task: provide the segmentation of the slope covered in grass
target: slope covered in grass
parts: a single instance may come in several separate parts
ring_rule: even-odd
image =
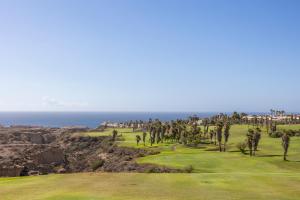
[[[139,159],[139,162],[148,163],[152,163],[177,167],[184,167],[190,165],[192,165],[196,172],[228,172],[232,173],[239,172],[269,173],[294,172],[300,172],[300,137],[293,137],[292,136],[288,156],[289,162],[283,162],[282,154],[283,152],[281,144],[281,138],[271,138],[264,132],[263,132],[259,147],[255,157],[251,157],[247,154],[245,155],[240,152],[236,146],[236,144],[245,140],[248,126],[242,125],[234,125],[231,130],[231,135],[229,140],[227,152],[219,152],[215,145],[211,144],[207,145],[205,144],[196,149],[194,148],[188,148],[181,145],[176,145],[176,148],[164,148],[161,154],[160,154]]]

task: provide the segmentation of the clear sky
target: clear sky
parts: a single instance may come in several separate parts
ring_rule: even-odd
[[[271,108],[299,112],[300,106],[300,1],[284,0],[167,0],[62,0],[0,0],[0,111],[219,111],[267,111]]]

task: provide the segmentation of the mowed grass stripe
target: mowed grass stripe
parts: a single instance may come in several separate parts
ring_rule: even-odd
[[[151,200],[158,199],[192,199],[190,200],[199,199],[262,199],[297,199],[300,194],[298,186],[300,180],[300,176],[290,176],[275,174],[271,176],[267,175],[243,174],[210,173],[202,174],[154,174],[102,173],[81,173],[77,174],[53,175],[26,178],[20,181],[20,178],[11,179],[8,185],[4,178],[0,180],[0,191],[1,199],[8,200],[12,199],[16,200],[39,199],[46,199],[50,200],[57,199],[106,199],[110,200],[121,199],[147,199]]]

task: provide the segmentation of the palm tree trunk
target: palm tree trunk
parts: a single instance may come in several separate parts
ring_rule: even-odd
[[[287,151],[285,149],[284,154],[284,161],[288,160],[287,159],[286,157],[287,155]]]
[[[222,152],[222,145],[220,141],[219,144],[219,151]]]

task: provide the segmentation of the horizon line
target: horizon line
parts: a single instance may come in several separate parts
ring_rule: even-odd
[[[268,113],[271,111],[235,111],[237,110],[229,111],[133,111],[121,111],[123,110],[117,111],[98,111],[100,110],[91,111],[85,110],[87,111],[79,110],[74,110],[70,111],[66,110],[65,111],[51,110],[28,110],[29,111],[23,110],[0,110],[0,113],[17,113],[15,112],[22,113],[48,113],[93,113],[137,113],[231,113],[235,112],[240,113]],[[299,111],[286,111],[286,113],[300,113]]]

